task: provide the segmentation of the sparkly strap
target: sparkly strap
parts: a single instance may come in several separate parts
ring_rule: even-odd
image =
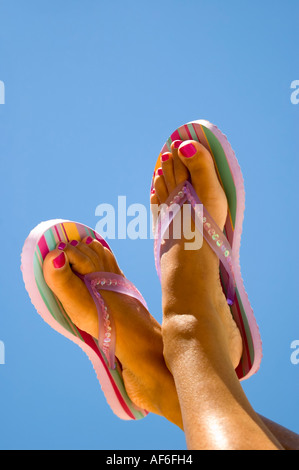
[[[165,204],[167,210],[162,210],[159,215],[155,231],[154,251],[156,267],[158,275],[161,281],[160,254],[162,241],[166,231],[169,227],[172,221],[179,211],[185,202],[189,202],[193,210],[192,215],[197,229],[203,236],[209,245],[221,261],[229,276],[229,282],[227,292],[227,301],[229,305],[233,305],[235,294],[235,279],[234,275],[232,249],[226,237],[201,202],[193,187],[189,181],[184,181],[171,193]]]
[[[97,308],[99,323],[99,335],[98,342],[99,346],[104,353],[107,359],[109,367],[114,370],[115,366],[115,348],[116,342],[115,325],[110,311],[103,299],[100,292],[102,290],[117,292],[131,297],[137,299],[146,309],[147,307],[145,300],[135,286],[123,276],[112,273],[102,272],[96,272],[82,276],[77,273],[77,274],[84,282],[93,298]]]

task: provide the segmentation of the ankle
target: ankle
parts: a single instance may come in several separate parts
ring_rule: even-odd
[[[215,344],[218,353],[224,358],[225,356],[229,357],[229,346],[221,318],[217,310],[213,305],[206,306],[200,305],[196,313],[177,313],[173,312],[164,317],[162,328],[162,333],[164,349],[163,352],[165,361],[171,371],[174,365],[181,361],[184,355],[194,352],[199,352],[206,361],[214,358],[215,354]]]

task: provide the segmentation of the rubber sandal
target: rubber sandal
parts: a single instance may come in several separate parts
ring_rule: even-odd
[[[102,272],[81,276],[76,273],[86,284],[96,304],[99,316],[99,328],[100,332],[98,340],[94,338],[89,334],[81,330],[72,322],[58,299],[49,288],[44,279],[42,267],[45,256],[61,242],[68,242],[72,240],[80,240],[88,236],[98,240],[111,251],[105,240],[97,233],[85,225],[65,220],[58,219],[43,222],[33,229],[26,240],[21,254],[21,268],[26,289],[34,306],[43,319],[54,329],[81,347],[91,361],[107,401],[115,414],[120,418],[126,420],[137,420],[146,416],[148,412],[138,407],[131,401],[126,392],[122,375],[122,367],[115,355],[115,331],[113,325],[113,321],[100,293],[101,290],[108,290],[118,292],[136,298],[146,307],[146,303],[134,285],[123,277],[115,274]]]
[[[239,380],[244,380],[256,373],[260,366],[262,355],[262,345],[259,331],[244,285],[241,275],[239,256],[242,227],[245,204],[245,194],[242,174],[234,152],[225,135],[214,125],[204,120],[200,120],[191,122],[180,127],[172,134],[163,147],[160,153],[154,171],[161,167],[161,155],[165,152],[171,151],[171,143],[176,140],[194,140],[199,142],[207,148],[213,157],[218,176],[226,195],[228,203],[228,213],[223,233],[202,204],[190,182],[186,181],[179,185],[169,197],[166,203],[167,209],[159,215],[155,234],[154,251],[157,273],[160,278],[160,248],[163,237],[171,222],[183,204],[187,201],[191,204],[192,218],[205,239],[220,259],[220,276],[223,290],[226,296],[233,317],[241,333],[243,344],[243,353],[236,371]]]

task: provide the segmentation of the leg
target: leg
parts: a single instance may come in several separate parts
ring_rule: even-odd
[[[253,410],[245,395],[237,378],[230,358],[229,347],[223,333],[223,327],[217,318],[218,312],[209,302],[202,302],[202,308],[193,312],[188,307],[187,314],[183,313],[186,309],[175,312],[166,312],[168,317],[163,332],[165,348],[165,359],[174,377],[182,414],[188,449],[237,450],[263,450],[281,448],[280,444],[272,435]]]
[[[232,318],[223,293],[219,278],[219,263],[216,256],[205,242],[199,251],[184,251],[185,239],[179,240],[166,240],[163,246],[161,262],[162,282],[164,355],[169,368],[173,374],[181,408],[188,447],[192,449],[269,449],[282,448],[252,409],[241,387],[234,370],[239,362],[242,350],[242,344],[239,332]],[[218,180],[211,155],[201,144],[194,142],[185,142],[178,152],[176,142],[172,144],[172,151],[162,157],[162,169],[158,171],[154,183],[155,190],[151,199],[152,204],[163,203],[175,186],[189,177],[197,193],[218,225],[223,228],[227,212],[227,203],[225,195]]]
[[[264,424],[276,438],[280,443],[285,450],[299,450],[299,435],[286,428],[260,415],[259,415]]]

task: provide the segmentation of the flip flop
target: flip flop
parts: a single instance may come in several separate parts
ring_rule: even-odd
[[[58,299],[49,288],[44,279],[42,267],[46,255],[55,248],[61,242],[68,242],[72,240],[80,240],[88,236],[96,239],[111,251],[105,240],[97,233],[85,225],[65,220],[58,219],[43,222],[33,229],[26,240],[21,255],[21,268],[26,289],[34,306],[43,319],[54,329],[81,347],[91,361],[107,401],[115,414],[120,418],[126,420],[137,420],[146,416],[148,412],[138,407],[131,401],[126,392],[122,375],[122,369],[121,364],[115,356],[115,333],[111,316],[100,294],[100,290],[108,290],[118,292],[136,298],[146,307],[146,303],[134,285],[123,277],[115,274],[101,272],[79,277],[85,282],[96,304],[99,316],[100,335],[98,340],[81,330],[72,322]]]
[[[242,174],[236,156],[227,139],[216,126],[205,120],[197,120],[184,125],[175,130],[164,145],[160,153],[154,171],[161,167],[161,154],[170,151],[172,142],[176,140],[196,140],[206,147],[212,155],[218,176],[226,195],[228,203],[228,213],[223,233],[204,207],[197,204],[202,204],[190,182],[186,181],[179,185],[169,197],[166,203],[168,209],[159,216],[155,234],[154,249],[156,268],[160,278],[160,248],[163,237],[175,215],[187,200],[193,208],[192,213],[195,224],[211,247],[220,259],[220,276],[223,290],[226,296],[233,317],[241,333],[243,344],[243,353],[239,364],[236,370],[239,380],[247,379],[259,370],[262,354],[262,345],[258,328],[244,285],[241,275],[239,256],[242,227],[245,204],[245,194]],[[201,206],[203,210],[198,210]]]

